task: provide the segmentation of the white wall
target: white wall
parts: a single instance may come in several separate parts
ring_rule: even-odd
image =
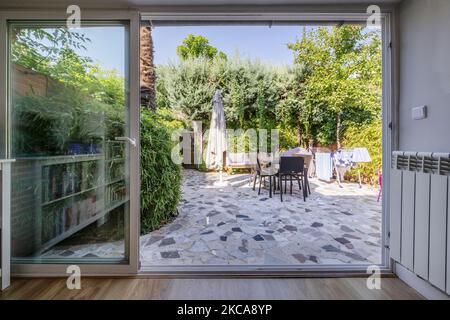
[[[399,119],[399,147],[401,151],[442,152],[450,152],[450,0],[404,0],[400,7],[399,13],[400,23],[400,76]],[[418,121],[412,120],[411,108],[427,104],[429,113],[427,119]]]
[[[399,130],[398,134],[400,151],[432,152],[450,152],[450,0],[404,0],[399,7],[399,84],[400,88],[399,97]],[[421,275],[431,282],[423,281],[406,268],[417,272],[421,271],[415,262],[405,267],[397,264],[395,269],[399,277],[429,298],[440,298],[444,296],[431,283],[442,289],[447,287],[447,293],[450,293],[449,284],[445,284],[445,275],[450,269],[445,269],[446,261],[441,262],[442,268],[436,273],[436,268],[429,268]],[[444,257],[448,248],[445,232],[446,226],[441,224],[442,228],[435,232],[430,240],[430,249],[429,258],[433,265],[439,264],[435,256]],[[412,119],[411,109],[425,104],[428,108],[428,118],[417,121]],[[412,212],[416,219],[424,216],[431,220],[431,214],[436,219],[436,212],[430,208],[424,211],[417,207],[405,211]],[[438,273],[444,280],[437,284],[434,277]],[[444,200],[444,208],[438,213],[445,218],[446,209]],[[437,244],[442,244],[442,248],[436,244],[435,238],[443,239]],[[435,201],[430,204],[442,204],[442,201]],[[398,213],[391,211],[391,217]],[[431,255],[431,251],[439,253]],[[448,183],[444,176],[444,183]],[[418,232],[416,227],[413,232]],[[415,239],[419,239],[416,233]]]

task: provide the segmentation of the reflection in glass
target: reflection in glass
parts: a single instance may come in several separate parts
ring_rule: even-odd
[[[77,262],[125,262],[127,258],[126,242],[129,201],[128,146],[121,142],[115,141],[115,137],[127,135],[127,114],[124,61],[127,48],[125,41],[126,28],[122,25],[91,26],[69,31],[66,27],[33,24],[29,25],[11,23],[10,28],[10,96],[11,134],[10,154],[18,161],[13,165],[12,186],[12,254],[16,262],[58,263]],[[105,52],[113,58],[106,67],[98,60]],[[104,39],[110,36],[115,40],[105,43]]]

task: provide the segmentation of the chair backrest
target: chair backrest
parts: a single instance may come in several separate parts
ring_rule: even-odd
[[[272,161],[272,157],[273,158],[271,154],[262,152],[259,152],[257,156],[260,161],[260,162],[264,163],[268,163]]]
[[[303,173],[304,171],[304,158],[302,157],[281,157],[280,160],[280,168],[279,172],[287,174],[292,173]]]

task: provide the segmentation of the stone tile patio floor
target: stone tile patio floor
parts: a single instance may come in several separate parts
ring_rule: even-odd
[[[367,186],[360,188],[357,184],[346,183],[342,189],[335,183],[326,183],[314,179],[310,180],[312,195],[304,203],[298,188],[294,183],[294,194],[284,196],[284,203],[280,201],[279,194],[270,199],[268,190],[262,190],[260,197],[252,188],[249,175],[226,175],[225,178],[231,185],[226,187],[217,187],[213,184],[219,179],[217,173],[204,173],[192,170],[183,170],[183,198],[179,210],[180,214],[174,221],[158,230],[140,238],[141,248],[140,252],[142,265],[309,265],[320,264],[381,264],[381,204],[377,202],[377,191]]]

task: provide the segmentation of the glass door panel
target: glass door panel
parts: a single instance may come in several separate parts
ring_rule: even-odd
[[[66,29],[65,24],[12,22],[9,26],[9,75],[10,157],[17,160],[12,167],[12,258],[14,263],[127,263],[129,258],[129,165],[130,145],[115,138],[129,136],[129,116],[126,60],[128,55],[128,27],[120,23],[94,24],[75,29]]]

